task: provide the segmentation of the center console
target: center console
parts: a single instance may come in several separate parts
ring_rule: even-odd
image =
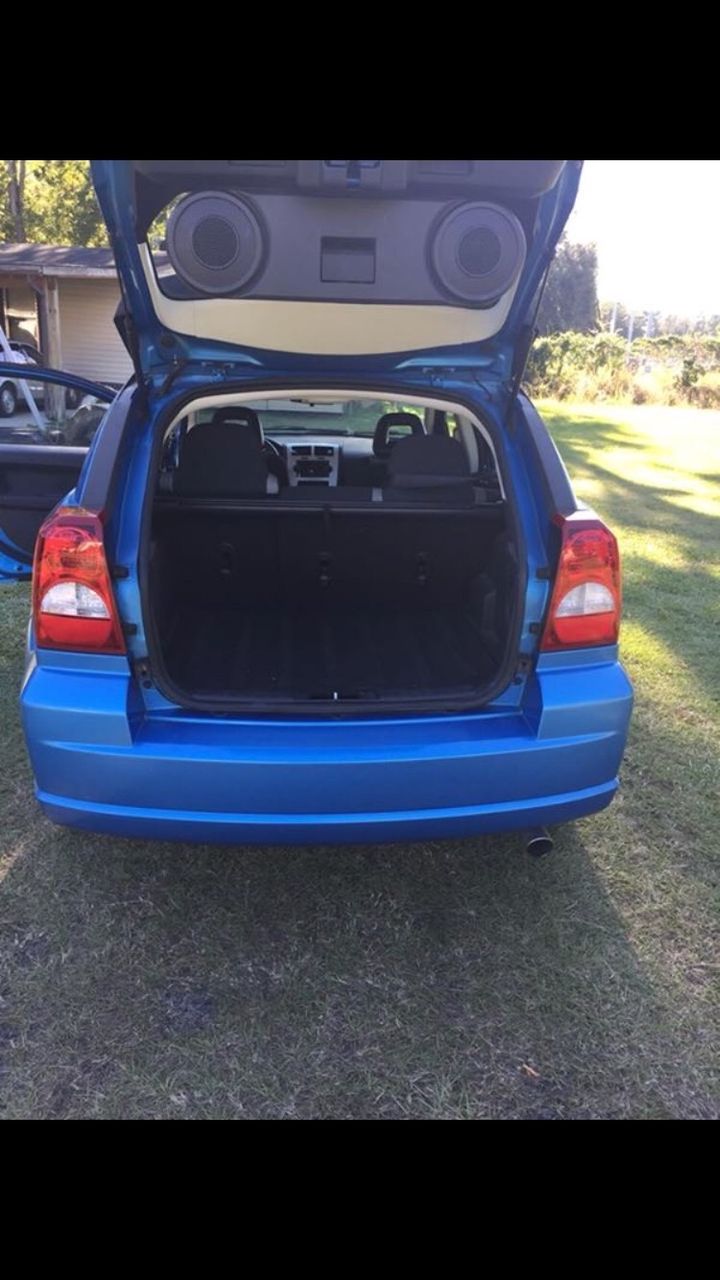
[[[338,482],[340,454],[341,445],[319,441],[304,441],[300,443],[290,443],[286,447],[287,466],[290,486],[337,486]]]

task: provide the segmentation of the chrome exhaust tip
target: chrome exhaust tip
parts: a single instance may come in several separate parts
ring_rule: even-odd
[[[545,828],[537,828],[529,834],[526,845],[526,850],[528,854],[535,858],[541,858],[549,854],[554,849],[554,843],[553,839]]]

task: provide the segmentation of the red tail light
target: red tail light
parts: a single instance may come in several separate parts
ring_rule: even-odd
[[[599,519],[577,512],[568,517],[556,516],[554,522],[560,526],[562,539],[555,582],[550,607],[540,648],[545,651],[573,647],[614,644],[618,638],[621,607],[621,579],[618,546],[614,535]]]
[[[127,651],[114,597],[105,552],[101,518],[97,512],[68,507],[59,509],[42,524],[36,543],[33,571],[33,615],[36,641],[39,647],[65,650],[88,651],[118,654]]]

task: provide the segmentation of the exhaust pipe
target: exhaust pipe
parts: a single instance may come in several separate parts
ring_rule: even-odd
[[[538,859],[547,855],[553,850],[554,842],[546,828],[538,827],[529,833],[526,846],[527,853]]]

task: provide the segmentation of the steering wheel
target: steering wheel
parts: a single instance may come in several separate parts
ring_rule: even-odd
[[[279,459],[279,460],[284,461],[284,455],[281,446],[277,444],[274,440],[265,437],[263,443],[263,449]]]

